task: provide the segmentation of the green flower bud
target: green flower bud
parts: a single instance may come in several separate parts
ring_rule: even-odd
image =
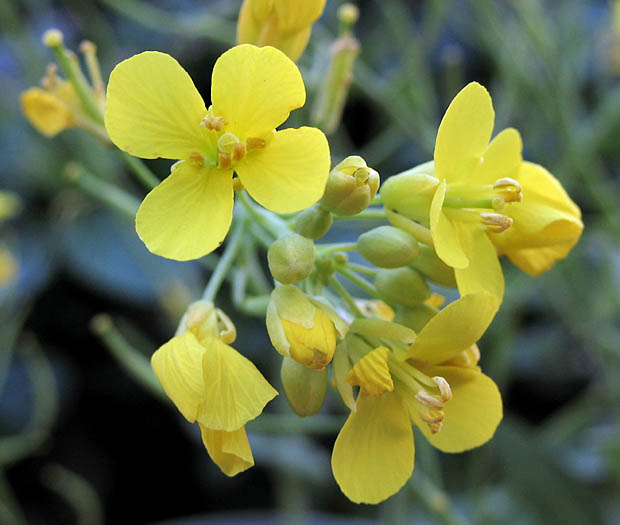
[[[351,156],[346,158],[331,171],[327,183],[324,195],[319,205],[337,215],[351,216],[361,212],[368,207],[375,196],[379,187],[380,181],[379,174],[371,168],[367,167],[366,163],[360,156]]]
[[[457,286],[455,278],[454,269],[446,265],[437,255],[434,249],[426,245],[419,245],[420,250],[419,255],[411,264],[414,267],[430,280],[440,285],[452,288],[456,288]]]
[[[319,412],[322,406],[326,395],[328,383],[328,371],[326,367],[321,370],[311,369],[286,356],[282,361],[281,374],[281,378],[285,394],[292,409],[301,417],[305,417],[312,416]]]
[[[430,296],[430,290],[428,285],[420,273],[413,269],[408,267],[394,269],[383,269],[378,271],[375,277],[375,285],[379,293],[389,302],[406,306],[415,306],[422,302]]]
[[[415,220],[423,224],[428,225],[431,203],[439,182],[433,175],[419,171],[412,171],[393,176],[386,180],[381,189],[381,195],[385,208],[410,219]]]
[[[402,307],[398,308],[394,319],[394,321],[410,328],[417,332],[421,331],[422,329],[438,311],[437,309],[424,303],[420,303],[413,307]]]
[[[361,235],[357,242],[357,250],[363,257],[376,266],[383,268],[396,268],[405,266],[413,262],[418,255],[419,251],[419,247],[417,241],[409,234],[399,229],[392,226],[380,226]]]
[[[275,279],[284,284],[292,284],[300,281],[306,278],[312,271],[314,260],[314,245],[313,241],[296,233],[291,233],[275,241],[270,247],[268,251],[268,263],[270,271]]]
[[[297,215],[295,223],[295,230],[301,235],[310,239],[318,239],[327,233],[332,226],[333,220],[331,213],[327,210],[317,205],[305,210]]]

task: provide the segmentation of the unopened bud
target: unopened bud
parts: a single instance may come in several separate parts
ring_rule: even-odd
[[[395,322],[411,328],[416,332],[420,332],[425,325],[437,314],[437,309],[434,308],[424,303],[420,303],[412,307],[402,307],[398,308],[394,318]]]
[[[314,254],[315,250],[313,241],[296,233],[291,233],[275,241],[270,247],[268,251],[268,263],[271,274],[275,279],[284,284],[292,284],[300,281],[306,278],[312,272],[314,261]]]
[[[381,191],[381,195],[385,208],[404,216],[427,225],[432,200],[436,190],[439,180],[432,175],[418,171],[411,173],[405,173],[388,178],[382,186]]]
[[[295,221],[295,230],[301,235],[307,238],[316,240],[318,239],[327,233],[331,227],[333,220],[331,213],[318,205],[315,205],[298,214]]]
[[[383,268],[396,268],[405,266],[413,262],[419,253],[420,249],[416,240],[409,234],[399,229],[392,226],[380,226],[361,235],[357,242],[357,250],[363,257],[376,266]]]
[[[437,255],[433,248],[423,244],[419,246],[419,254],[411,264],[416,269],[422,273],[428,279],[440,285],[452,288],[456,288],[457,284],[455,278],[454,269],[446,265]]]
[[[379,187],[380,181],[379,174],[371,168],[367,167],[366,162],[359,156],[350,156],[337,165],[330,173],[323,198],[320,203],[321,207],[337,215],[351,216],[361,212],[368,207],[375,196]]]
[[[292,409],[301,417],[307,417],[312,416],[319,412],[323,404],[326,394],[328,382],[328,369],[317,370],[309,368],[286,356],[282,361],[281,375],[282,384],[287,398]]]
[[[408,267],[394,269],[383,269],[378,271],[375,278],[375,285],[379,293],[389,302],[405,306],[415,306],[422,302],[430,296],[430,290],[428,285],[420,273],[413,269]]]

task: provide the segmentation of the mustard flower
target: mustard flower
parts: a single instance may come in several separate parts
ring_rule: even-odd
[[[252,363],[228,344],[234,341],[236,333],[229,319],[211,303],[201,301],[191,306],[181,324],[177,335],[158,349],[153,355],[151,360],[153,369],[166,394],[190,423],[198,421],[203,442],[211,458],[227,476],[233,476],[253,466],[253,457],[244,424],[260,415],[265,405],[278,394]]]
[[[147,195],[139,209],[136,219],[136,231],[151,252],[178,260],[196,259],[212,251],[222,244],[231,224],[233,209],[233,171],[237,174],[248,193],[265,208],[278,213],[296,212],[310,206],[321,197],[329,172],[330,159],[327,139],[318,129],[307,127],[274,131],[296,109],[305,104],[305,90],[301,74],[293,62],[277,49],[241,45],[228,50],[217,61],[213,69],[211,96],[213,104],[208,109],[189,76],[174,58],[164,53],[149,51],[134,56],[118,64],[112,72],[108,84],[105,123],[110,139],[122,150],[142,158],[166,158],[180,161],[173,165],[170,175]]]
[[[377,319],[354,321],[346,338],[337,350],[334,359],[334,378],[338,390],[352,411],[335,441],[332,457],[332,467],[335,479],[346,496],[356,503],[378,503],[396,493],[412,475],[414,464],[414,445],[412,425],[416,426],[433,446],[445,452],[461,452],[481,445],[492,437],[502,417],[502,400],[496,384],[477,367],[479,353],[475,344],[491,322],[498,308],[497,299],[491,294],[483,291],[476,294],[467,295],[449,305],[434,316],[417,335],[407,327]],[[359,386],[359,392],[354,402],[352,386]]]

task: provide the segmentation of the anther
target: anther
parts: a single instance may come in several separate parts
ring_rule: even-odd
[[[266,145],[266,140],[261,138],[253,137],[251,137],[246,139],[247,148],[248,150],[261,149],[265,147]]]
[[[416,400],[423,405],[432,410],[442,410],[445,405],[443,401],[429,394],[426,391],[422,390],[416,394],[415,397]]]
[[[446,379],[440,376],[436,376],[432,378],[440,390],[440,394],[443,401],[446,402],[452,399],[452,394],[450,386]]]
[[[234,161],[238,161],[244,158],[246,154],[246,145],[240,142],[236,144],[235,143],[233,150],[233,159]]]
[[[224,153],[220,152],[218,155],[218,168],[222,169],[226,169],[230,168],[231,164],[231,157],[228,153]]]
[[[493,187],[495,190],[499,190],[499,194],[506,203],[515,202],[520,202],[522,199],[521,191],[522,191],[520,184],[516,180],[507,177],[499,179],[494,183]]]
[[[487,231],[494,233],[499,233],[503,232],[509,228],[513,223],[513,219],[504,215],[499,214],[490,212],[480,212],[480,216],[482,224],[486,226]]]
[[[443,422],[445,415],[443,411],[432,412],[432,411],[425,414],[420,413],[420,417],[424,422],[429,424],[429,425]]]
[[[224,117],[218,116],[206,115],[201,121],[200,125],[210,130],[221,131],[226,124]]]
[[[441,422],[437,423],[429,424],[429,427],[432,433],[434,434],[439,433],[442,427],[443,422]]]
[[[57,75],[58,67],[55,63],[51,63],[47,66],[45,74],[41,81],[41,85],[45,90],[49,91],[53,90],[56,86],[58,79]]]
[[[192,152],[187,160],[191,163],[190,164],[201,167],[204,166],[204,157],[201,153],[197,152]]]

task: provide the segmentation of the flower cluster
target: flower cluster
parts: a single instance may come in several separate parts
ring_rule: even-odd
[[[437,133],[433,160],[386,178],[379,191],[380,175],[360,157],[352,154],[331,167],[330,149],[323,131],[313,127],[277,129],[306,99],[305,85],[296,63],[326,2],[303,2],[303,9],[288,2],[245,0],[239,20],[239,45],[223,53],[212,70],[211,105],[206,105],[187,72],[170,55],[149,50],[119,63],[109,75],[103,117],[108,138],[122,151],[146,159],[174,159],[169,175],[146,195],[136,215],[136,232],[151,252],[174,260],[198,259],[219,248],[233,228],[201,300],[189,306],[175,336],[152,355],[152,368],[165,392],[188,422],[198,422],[206,450],[225,474],[232,476],[254,465],[245,427],[277,393],[249,360],[230,346],[237,336],[233,323],[213,302],[227,275],[234,283],[233,302],[240,311],[264,316],[269,339],[282,358],[282,387],[294,412],[308,418],[320,411],[331,384],[349,414],[333,446],[332,474],[346,496],[354,502],[377,503],[396,493],[412,475],[414,464],[413,425],[437,448],[450,454],[480,446],[492,437],[502,418],[502,399],[494,382],[481,372],[478,343],[503,302],[504,280],[500,259],[503,255],[532,277],[543,273],[568,254],[584,229],[579,209],[546,168],[523,160],[521,137],[515,129],[505,129],[491,140],[495,118],[491,98],[485,87],[473,82],[460,91],[447,109]],[[49,79],[47,91],[31,90],[24,95],[24,111],[42,132],[51,135],[78,122],[82,108],[74,95],[75,85]],[[335,220],[374,218],[384,223],[345,243],[321,242]],[[460,297],[444,307],[436,288],[457,288]],[[256,259],[265,252],[275,287],[265,290],[264,267]],[[351,263],[348,253],[355,252],[369,264]],[[353,294],[340,282],[344,278],[359,291]],[[356,16],[348,15],[347,35]]]

